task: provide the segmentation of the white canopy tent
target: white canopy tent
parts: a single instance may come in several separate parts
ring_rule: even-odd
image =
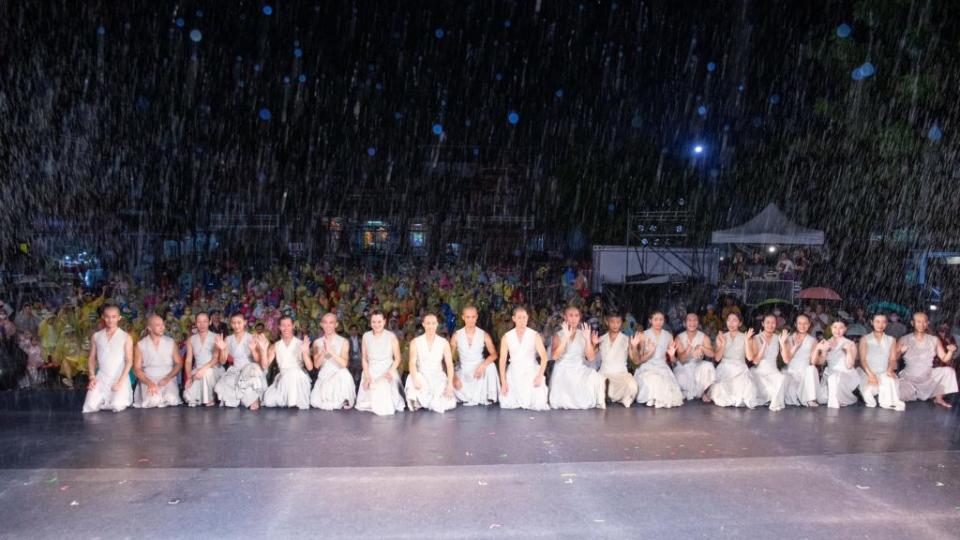
[[[763,244],[786,245],[814,245],[819,246],[824,244],[824,231],[799,226],[787,217],[774,203],[770,203],[755,217],[743,224],[729,229],[714,231],[712,237],[712,244]]]

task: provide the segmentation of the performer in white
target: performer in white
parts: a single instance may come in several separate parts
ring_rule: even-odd
[[[313,366],[319,366],[319,372],[310,397],[310,403],[312,407],[324,410],[351,409],[356,401],[356,389],[353,377],[349,371],[350,341],[336,333],[338,321],[334,313],[326,313],[321,319],[320,326],[324,334],[313,342]]]
[[[768,314],[763,319],[761,332],[747,342],[747,358],[753,364],[752,373],[757,389],[758,398],[757,405],[767,404],[770,411],[778,411],[785,408],[785,394],[787,386],[787,378],[778,368],[777,361],[780,351],[780,342],[775,332],[778,323],[776,314]]]
[[[643,332],[638,332],[630,342],[639,349],[636,361],[641,365],[634,374],[638,387],[637,402],[658,408],[676,407],[683,405],[683,395],[676,378],[668,363],[668,355],[672,361],[676,351],[671,333],[663,328],[665,318],[662,312],[656,311],[650,318],[650,328]]]
[[[711,400],[717,405],[723,407],[731,406],[738,407],[744,406],[751,409],[758,405],[758,390],[746,362],[746,352],[747,344],[754,336],[754,328],[749,328],[745,334],[739,330],[742,323],[739,313],[732,312],[726,317],[727,332],[722,332],[717,336],[716,355],[720,360],[716,373],[716,381],[708,390]]]
[[[569,306],[564,311],[564,321],[560,330],[552,338],[551,354],[555,363],[552,372],[549,387],[549,404],[552,409],[576,409],[605,408],[605,378],[592,367],[596,355],[590,326],[586,323],[580,324],[581,312],[576,306]]]
[[[94,334],[91,338],[88,359],[88,372],[90,376],[82,412],[87,413],[102,410],[122,411],[132,404],[133,395],[129,374],[133,361],[133,343],[129,335],[118,326],[120,318],[119,308],[113,305],[108,305],[103,309],[102,317],[105,327]]]
[[[710,396],[707,390],[716,380],[716,369],[713,363],[715,353],[710,339],[706,334],[699,330],[699,316],[695,313],[687,313],[684,322],[685,331],[676,336],[675,343],[677,358],[677,364],[673,370],[685,399],[690,400],[702,398],[703,402],[710,402]],[[710,361],[703,360],[708,357]]]
[[[409,370],[405,390],[407,406],[412,412],[422,408],[441,413],[456,407],[453,383],[454,373],[450,343],[445,339],[437,335],[438,319],[434,314],[428,314],[423,317],[422,324],[425,332],[411,341],[409,348]]]
[[[283,316],[277,321],[281,338],[268,348],[266,363],[268,367],[275,360],[280,371],[265,392],[263,398],[263,405],[267,407],[295,407],[302,410],[310,409],[310,377],[306,371],[313,370],[313,363],[309,354],[309,345],[293,335],[294,325],[291,316]]]
[[[900,373],[900,397],[905,401],[924,401],[932,397],[935,404],[945,408],[951,408],[950,404],[944,400],[944,396],[958,391],[956,372],[951,365],[951,361],[956,351],[956,345],[949,345],[945,348],[937,336],[927,334],[929,320],[927,314],[919,311],[912,316],[914,332],[899,338],[898,351],[904,357],[905,367]]]
[[[370,325],[372,329],[364,334],[361,343],[361,354],[362,370],[361,383],[355,406],[357,410],[371,412],[380,415],[391,415],[405,408],[404,400],[400,390],[400,378],[397,370],[401,360],[398,338],[392,332],[385,330],[385,318],[382,312],[374,310],[370,316]]]
[[[629,337],[622,333],[623,317],[617,313],[611,313],[606,318],[606,324],[608,332],[598,339],[592,339],[595,345],[599,345],[600,363],[600,374],[605,378],[607,386],[607,397],[610,401],[620,403],[629,408],[634,401],[638,391],[637,383],[633,376],[629,373],[627,364],[628,358],[636,362],[636,348],[631,346]]]
[[[210,319],[207,313],[202,312],[197,314],[195,321],[197,333],[188,338],[185,359],[185,373],[190,375],[186,378],[184,390],[184,401],[191,407],[199,405],[211,406],[215,405],[214,388],[224,371],[220,364],[220,356],[215,346],[216,335],[209,331]]]
[[[788,405],[815,407],[819,405],[816,399],[819,385],[819,377],[813,353],[817,340],[808,334],[811,324],[809,317],[805,313],[797,316],[795,324],[796,332],[791,335],[785,329],[780,336],[780,348],[782,357],[787,366],[783,371],[787,378],[787,387],[785,395],[785,401]]]
[[[483,330],[477,327],[478,311],[474,306],[467,306],[462,311],[461,316],[464,322],[464,327],[456,331],[449,341],[455,359],[459,361],[454,382],[455,394],[459,402],[466,406],[485,405],[497,402],[500,390],[500,385],[496,362],[498,355],[491,336]]]
[[[846,323],[842,319],[838,319],[831,324],[832,338],[822,341],[816,346],[817,364],[826,364],[818,391],[818,403],[826,405],[830,408],[837,408],[857,403],[857,397],[853,394],[859,385],[860,379],[859,375],[855,369],[855,364],[857,356],[857,347],[855,343],[844,336],[847,329]]]
[[[134,352],[134,374],[139,382],[134,392],[133,407],[144,408],[174,406],[181,405],[180,390],[177,377],[183,365],[176,342],[170,337],[164,335],[166,331],[164,320],[155,314],[148,317],[148,335],[137,343]]]
[[[874,331],[859,340],[859,353],[860,365],[858,369],[860,377],[860,392],[867,407],[876,407],[878,403],[882,408],[900,411],[905,411],[905,404],[900,398],[900,383],[896,371],[898,360],[898,356],[895,337],[886,334],[887,316],[881,313],[873,316],[871,323]]]
[[[502,337],[500,345],[499,364],[499,371],[501,383],[500,407],[504,409],[513,409],[520,408],[536,410],[548,410],[548,388],[544,376],[548,359],[543,341],[539,333],[527,326],[529,316],[525,307],[516,307],[513,311],[512,320],[515,326]],[[539,365],[536,357],[540,358]]]
[[[220,400],[221,406],[234,407],[243,406],[253,410],[259,409],[262,396],[267,386],[265,371],[267,367],[267,349],[269,345],[266,336],[261,334],[255,338],[246,331],[246,323],[242,314],[237,313],[230,317],[230,324],[233,334],[224,339],[218,335],[215,343],[223,362],[232,359],[233,364],[217,382],[214,391]]]

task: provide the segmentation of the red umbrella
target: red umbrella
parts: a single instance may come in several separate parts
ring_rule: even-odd
[[[840,295],[832,289],[824,287],[811,287],[800,291],[796,298],[808,300],[831,300],[840,301],[841,299]]]

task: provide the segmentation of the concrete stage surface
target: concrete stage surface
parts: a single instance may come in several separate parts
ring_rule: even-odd
[[[960,539],[960,415],[923,403],[910,403],[905,413],[854,406],[838,410],[789,408],[784,411],[725,409],[696,402],[674,409],[611,406],[608,410],[535,412],[461,407],[445,414],[421,412],[382,417],[356,412],[175,408],[80,415],[81,392],[36,391],[0,393],[0,538],[527,538],[940,539]]]

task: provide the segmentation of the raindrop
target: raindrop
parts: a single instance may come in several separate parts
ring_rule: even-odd
[[[928,131],[927,136],[931,141],[940,141],[943,135],[942,131],[937,125],[933,125]]]
[[[106,31],[105,27],[103,26],[99,26],[97,29],[97,34],[103,36],[101,35],[105,35]]]
[[[258,63],[253,66],[254,71],[256,72],[260,72],[262,68],[261,64]]]
[[[290,83],[290,79],[289,76],[284,76],[283,79],[282,78],[284,84],[288,84]]]
[[[202,32],[197,29],[192,29],[189,35],[191,40],[195,42],[200,42],[202,38]]]
[[[472,126],[472,122],[470,119],[466,119],[465,122],[465,127],[469,127],[468,128]]]
[[[504,27],[506,28],[510,28],[512,25],[511,21],[509,19],[504,21]]]
[[[836,34],[840,39],[846,38],[850,36],[852,31],[851,27],[845,23],[841,23],[836,29]]]
[[[555,96],[558,98],[562,98],[564,95],[564,91],[561,87],[561,89],[557,89],[555,92]]]
[[[745,88],[746,87],[742,84],[739,84],[737,88],[738,92],[743,92]]]
[[[268,16],[273,14],[273,10],[272,6],[268,5],[265,5],[262,9],[263,14]]]
[[[371,146],[372,147],[368,147],[367,152],[368,155],[372,157],[375,156],[376,152],[377,152],[376,148]]]
[[[267,108],[261,108],[259,111],[259,116],[261,120],[268,121],[270,120],[272,116],[271,111]]]
[[[175,25],[179,28],[183,28],[185,25],[185,20],[182,18],[177,18],[175,21]]]
[[[611,214],[615,212],[615,204],[611,203],[608,206],[608,213],[612,213]]]
[[[640,128],[642,125],[642,119],[640,115],[634,115],[631,120],[631,126],[634,128]]]
[[[706,67],[708,72],[714,72],[716,69],[716,63],[712,62],[709,62]]]
[[[770,96],[769,100],[771,104],[779,104],[781,100],[781,98],[779,94],[774,94]]]
[[[293,46],[295,47],[299,47],[300,45],[300,41],[299,39],[295,39],[294,41],[293,39]]]
[[[300,58],[303,56],[303,52],[302,49],[298,48],[295,48],[294,51],[294,55],[296,58]]]
[[[865,77],[869,77],[875,74],[875,68],[873,64],[869,62],[866,62],[860,66],[861,74]]]
[[[752,121],[752,125],[757,128],[762,127],[763,123],[763,118],[759,116],[755,116]]]
[[[305,83],[307,79],[306,75],[302,74],[298,76],[298,81],[301,83]]]
[[[432,132],[436,135],[440,135],[443,131],[443,127],[439,124],[434,124],[432,127]]]
[[[149,100],[143,96],[139,96],[136,101],[135,105],[137,109],[142,110],[147,110],[149,107]]]
[[[375,89],[378,91],[382,90],[383,86],[381,83],[376,83],[375,85]]]
[[[203,18],[204,14],[204,12],[203,11],[198,9],[195,13],[196,17],[199,18]]]
[[[474,156],[478,156],[480,152],[479,148],[475,148],[477,147],[473,148],[472,152]]]
[[[435,37],[439,39],[443,38],[445,34],[444,30],[441,28],[437,28],[434,33]]]
[[[702,106],[698,107],[697,112],[699,116],[706,116],[706,115],[708,111],[707,107],[700,105]]]
[[[853,69],[851,75],[852,79],[856,81],[861,81],[864,77],[861,67],[856,67],[858,68]]]
[[[402,113],[398,111],[394,113],[394,117],[396,120],[400,120],[402,117]]]
[[[502,80],[503,76],[501,73],[496,73],[495,76],[495,80],[500,81]]]
[[[519,114],[514,111],[511,111],[508,115],[508,122],[513,125],[516,125],[519,121]]]

